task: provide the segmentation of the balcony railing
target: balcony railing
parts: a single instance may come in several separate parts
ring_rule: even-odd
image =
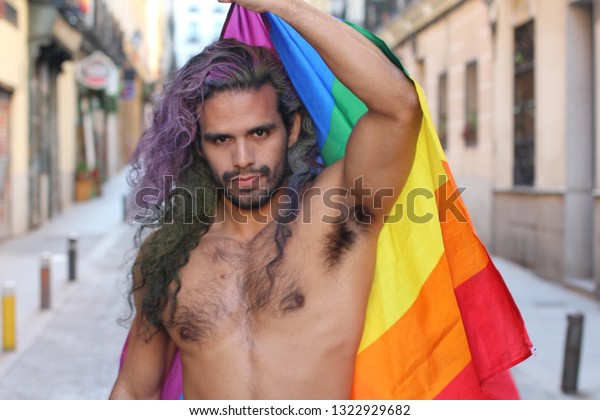
[[[396,14],[401,13],[404,9],[421,0],[366,0],[366,25],[369,30],[374,30],[388,22]]]

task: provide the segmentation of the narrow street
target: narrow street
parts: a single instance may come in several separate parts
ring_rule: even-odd
[[[127,332],[126,324],[120,325],[118,321],[130,313],[126,300],[126,277],[128,258],[131,253],[133,228],[122,222],[122,196],[126,186],[122,176],[109,182],[102,197],[87,203],[76,204],[61,217],[38,231],[17,240],[3,244],[0,248],[0,262],[2,269],[2,281],[13,280],[17,287],[17,351],[10,353],[0,353],[0,399],[103,399],[107,397],[117,374],[119,354]],[[39,260],[41,251],[52,252],[51,281],[51,310],[40,310]],[[67,237],[72,231],[79,234],[77,278],[75,282],[67,281]]]
[[[130,313],[126,298],[127,271],[133,255],[133,228],[123,222],[122,197],[127,187],[122,175],[107,183],[103,196],[86,203],[76,204],[61,217],[33,233],[0,246],[1,283],[8,280],[16,281],[18,314],[17,351],[9,353],[0,353],[0,399],[106,399],[116,377],[121,348],[127,333],[125,317]],[[523,315],[533,342],[537,348],[537,354],[514,369],[513,373],[523,399],[600,399],[600,331],[593,326],[600,324],[600,305],[592,299],[541,279],[522,267],[500,258],[495,258],[497,266],[504,277]],[[564,394],[560,389],[568,313],[584,313],[584,334],[577,394]],[[52,252],[52,309],[44,311],[39,309],[39,259],[42,251]],[[67,280],[66,238],[75,230],[80,235],[79,248],[78,277],[74,283]]]

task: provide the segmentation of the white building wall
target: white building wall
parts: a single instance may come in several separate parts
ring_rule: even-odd
[[[10,65],[0,65],[0,84],[12,90],[11,105],[10,136],[9,142],[10,178],[9,216],[10,234],[16,236],[26,232],[28,228],[28,216],[29,197],[24,191],[28,191],[28,177],[29,135],[28,116],[29,110],[28,87],[28,76],[29,68],[27,44],[28,24],[28,3],[24,1],[10,2],[16,8],[18,16],[18,24],[16,28],[4,20],[0,20],[0,53],[2,57],[9,58]]]
[[[174,0],[174,44],[176,63],[177,68],[182,67],[189,59],[202,51],[205,46],[218,39],[230,5],[210,1],[200,0]]]

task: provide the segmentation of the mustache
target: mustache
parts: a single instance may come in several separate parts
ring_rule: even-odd
[[[243,170],[239,170],[229,171],[225,172],[222,177],[224,182],[227,183],[231,181],[237,177],[243,177],[255,175],[261,175],[266,177],[270,176],[271,170],[268,166],[264,165],[258,168],[248,168]]]

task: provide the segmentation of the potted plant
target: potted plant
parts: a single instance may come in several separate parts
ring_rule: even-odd
[[[75,185],[75,201],[86,201],[90,199],[93,195],[94,185],[94,181],[92,173],[89,169],[86,162],[81,162],[76,166]]]

